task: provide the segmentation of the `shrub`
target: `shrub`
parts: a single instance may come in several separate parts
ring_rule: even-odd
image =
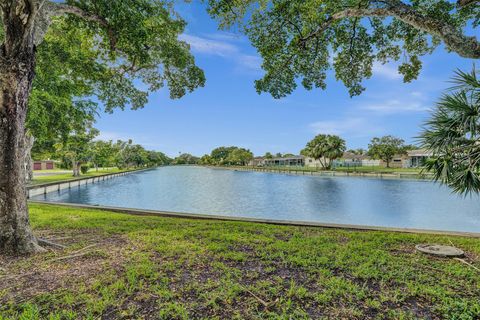
[[[80,169],[82,174],[86,174],[88,172],[89,168],[89,166],[87,165],[81,165]]]

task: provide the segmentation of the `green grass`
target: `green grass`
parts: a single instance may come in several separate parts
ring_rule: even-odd
[[[368,232],[321,228],[280,226],[250,223],[133,216],[94,210],[84,210],[48,205],[30,204],[31,220],[37,234],[67,245],[68,249],[25,258],[0,258],[0,295],[0,319],[293,319],[478,319],[480,315],[480,272],[469,266],[452,259],[435,258],[415,252],[414,245],[420,243],[454,244],[467,252],[466,260],[478,268],[480,264],[480,239],[386,232]],[[71,254],[91,244],[97,245],[83,251],[87,255],[58,261],[52,259]]]
[[[73,180],[82,178],[86,177],[90,177],[102,175],[111,173],[115,173],[124,171],[126,170],[120,170],[117,168],[110,168],[97,171],[94,169],[90,169],[87,174],[82,174],[78,177],[74,177],[72,173],[62,173],[51,175],[34,177],[33,181],[29,184],[34,185],[49,183]]]
[[[407,173],[418,174],[422,173],[422,168],[389,168],[378,166],[364,166],[362,167],[336,167],[329,171],[355,172],[368,173]],[[285,170],[313,172],[322,171],[318,168],[314,167],[302,166],[271,166],[267,167],[257,167],[260,168],[276,170]]]
[[[50,173],[59,172],[70,171],[66,169],[55,168],[57,169],[52,169],[38,170],[34,170],[34,173]]]
[[[421,173],[422,169],[418,168],[389,168],[378,166],[364,166],[360,167],[339,167],[335,168],[335,171],[361,172],[375,172],[396,173]]]

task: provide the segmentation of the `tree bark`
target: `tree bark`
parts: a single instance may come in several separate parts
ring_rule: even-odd
[[[0,62],[0,143],[1,147],[0,152],[0,252],[24,254],[40,251],[39,247],[30,227],[25,184],[26,179],[25,162],[25,122],[28,99],[31,88],[34,72],[34,51],[19,57]]]
[[[76,177],[80,176],[80,163],[74,159],[73,161],[72,159],[72,166],[73,176]]]
[[[27,111],[28,100],[32,87],[35,64],[35,49],[33,31],[34,10],[29,2],[19,1],[6,1],[2,7],[2,17],[5,35],[3,44],[0,49],[0,252],[12,254],[25,254],[38,252],[43,250],[38,244],[30,226],[26,190],[24,161],[25,157],[25,122]]]

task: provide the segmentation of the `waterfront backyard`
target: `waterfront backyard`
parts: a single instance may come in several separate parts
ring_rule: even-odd
[[[188,1],[116,1],[0,0],[0,320],[147,320],[234,319],[238,320],[369,319],[480,320],[480,74],[476,62],[480,57],[480,0],[384,1],[220,0]]]
[[[103,211],[70,208],[43,204],[30,204],[30,210],[33,227],[39,236],[67,246],[64,250],[50,248],[48,253],[24,258],[8,259],[0,256],[0,319],[121,319],[134,318],[157,319],[304,319],[308,318],[355,319],[478,319],[480,315],[480,240],[475,238],[370,231],[284,226],[239,222],[136,216]],[[434,257],[416,252],[415,245],[419,243],[437,243],[457,246],[467,252],[463,261]]]

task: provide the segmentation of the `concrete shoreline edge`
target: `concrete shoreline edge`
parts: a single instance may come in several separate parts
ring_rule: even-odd
[[[203,167],[213,169],[237,171],[245,171],[271,173],[310,176],[333,177],[358,177],[382,179],[404,179],[408,180],[431,181],[433,180],[433,175],[429,174],[412,173],[398,172],[394,173],[374,172],[360,172],[338,171],[324,171],[302,170],[293,168],[289,169],[285,168],[257,167],[229,166],[212,166],[200,166]]]
[[[151,170],[157,167],[148,167],[150,168],[145,168],[105,174],[91,177],[81,177],[77,179],[44,183],[43,184],[27,186],[27,198],[29,199],[32,197],[56,191],[60,191],[66,189],[70,189],[74,187],[79,187],[83,185],[91,184],[102,181],[129,174],[141,172]]]
[[[448,231],[424,229],[406,228],[389,227],[362,225],[348,224],[327,223],[304,221],[280,220],[270,219],[241,217],[231,216],[176,212],[129,208],[118,207],[68,203],[33,200],[29,200],[29,203],[68,207],[71,208],[99,210],[132,215],[143,216],[152,216],[172,218],[197,219],[202,220],[245,222],[289,226],[312,227],[325,228],[340,229],[356,231],[370,231],[391,232],[445,236],[454,236],[476,238],[480,238],[480,233],[473,232],[453,231]]]

